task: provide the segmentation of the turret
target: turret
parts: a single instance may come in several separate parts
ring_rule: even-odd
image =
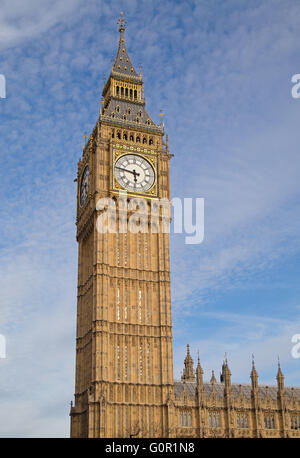
[[[252,368],[250,376],[251,377],[252,389],[253,391],[258,389],[258,375],[256,370],[254,361],[254,357],[252,357]]]
[[[281,370],[280,363],[279,359],[278,362],[278,366],[277,377],[276,375],[278,390],[279,392],[283,392],[284,390],[284,378],[283,374]]]
[[[195,376],[193,366],[193,360],[190,354],[189,344],[187,344],[187,353],[186,357],[184,361],[184,365],[183,374],[181,378],[182,380],[187,381],[193,381],[195,380]]]

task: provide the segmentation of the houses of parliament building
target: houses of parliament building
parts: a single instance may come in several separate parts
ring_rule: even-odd
[[[195,368],[188,345],[181,380],[173,380],[173,367],[169,243],[169,234],[161,230],[163,220],[159,213],[155,230],[148,226],[136,232],[126,230],[126,222],[133,211],[132,202],[141,197],[150,209],[161,198],[170,199],[170,183],[169,164],[171,157],[163,123],[155,124],[146,110],[142,74],[137,72],[130,59],[125,42],[125,21],[121,12],[119,23],[120,40],[117,55],[113,61],[110,74],[103,88],[99,118],[84,147],[82,156],[78,163],[77,185],[78,297],[77,310],[75,403],[71,405],[71,437],[109,438],[126,437],[158,437],[162,438],[195,437],[300,437],[300,388],[285,387],[283,374],[278,363],[277,384],[273,386],[259,385],[257,373],[253,359],[249,385],[232,383],[228,360],[224,359],[219,381],[212,372],[210,381],[205,381],[199,358]],[[105,210],[97,203],[102,199],[110,199],[118,211],[114,221],[117,231],[99,231],[96,223]]]

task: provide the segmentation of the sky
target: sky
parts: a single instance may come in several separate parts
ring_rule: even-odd
[[[85,132],[91,132],[98,118],[103,78],[109,76],[112,56],[116,55],[119,37],[117,22],[122,9],[127,22],[126,41],[130,57],[136,68],[142,63],[147,109],[154,121],[159,122],[159,112],[162,108],[171,152],[171,191],[173,197],[205,198],[205,238],[200,245],[186,245],[184,234],[171,234],[171,279],[175,377],[179,379],[188,340],[194,361],[199,350],[205,380],[209,380],[213,368],[218,376],[226,351],[233,382],[248,383],[253,353],[261,384],[275,384],[278,354],[287,386],[300,386],[300,360],[292,357],[292,336],[300,331],[300,256],[299,130],[300,100],[291,97],[291,77],[300,72],[300,4],[295,0],[197,0],[138,0],[63,0],[2,0],[0,23],[0,73],[6,78],[6,99],[0,98],[0,219],[0,279],[1,299],[0,332],[6,339],[6,359],[0,359],[0,437],[67,437],[69,433],[69,404],[74,394],[77,258],[75,231],[77,162],[82,153]]]

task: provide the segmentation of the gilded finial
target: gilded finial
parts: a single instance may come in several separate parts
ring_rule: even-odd
[[[88,137],[86,131],[84,134],[84,139],[85,143],[84,147],[86,145],[86,141],[87,137]]]
[[[159,115],[161,120],[161,124],[159,124],[163,127],[164,127],[164,123],[163,118],[164,114],[162,110],[160,110],[160,114]]]
[[[119,31],[120,32],[124,32],[125,30],[126,21],[124,20],[124,16],[123,11],[121,11],[119,21],[118,19],[118,24],[120,24]]]

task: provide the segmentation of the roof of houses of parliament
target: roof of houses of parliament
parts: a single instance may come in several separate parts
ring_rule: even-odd
[[[174,380],[174,393],[177,398],[181,396],[184,391],[191,397],[195,397],[197,388],[197,371],[202,378],[203,374],[203,371],[201,367],[199,357],[196,372],[193,368],[193,360],[190,354],[190,347],[187,343],[187,354],[184,361],[184,369],[180,380]],[[230,378],[231,374],[229,370],[227,358],[223,361],[222,372],[220,375],[220,381],[218,383],[213,370],[210,382],[203,382],[204,393],[208,397],[214,392],[218,397],[224,398],[226,370]],[[252,386],[251,382],[248,384],[244,383],[240,384],[236,383],[231,383],[231,392],[234,398],[238,398],[242,394],[247,399],[251,400]],[[262,400],[269,396],[271,400],[276,400],[278,396],[278,386],[258,385],[258,391]],[[296,401],[300,401],[300,387],[284,387],[285,393],[288,401],[295,399]],[[258,375],[254,364],[254,360],[252,360],[251,378],[258,380]],[[281,370],[280,363],[278,362],[277,380],[284,377]]]

